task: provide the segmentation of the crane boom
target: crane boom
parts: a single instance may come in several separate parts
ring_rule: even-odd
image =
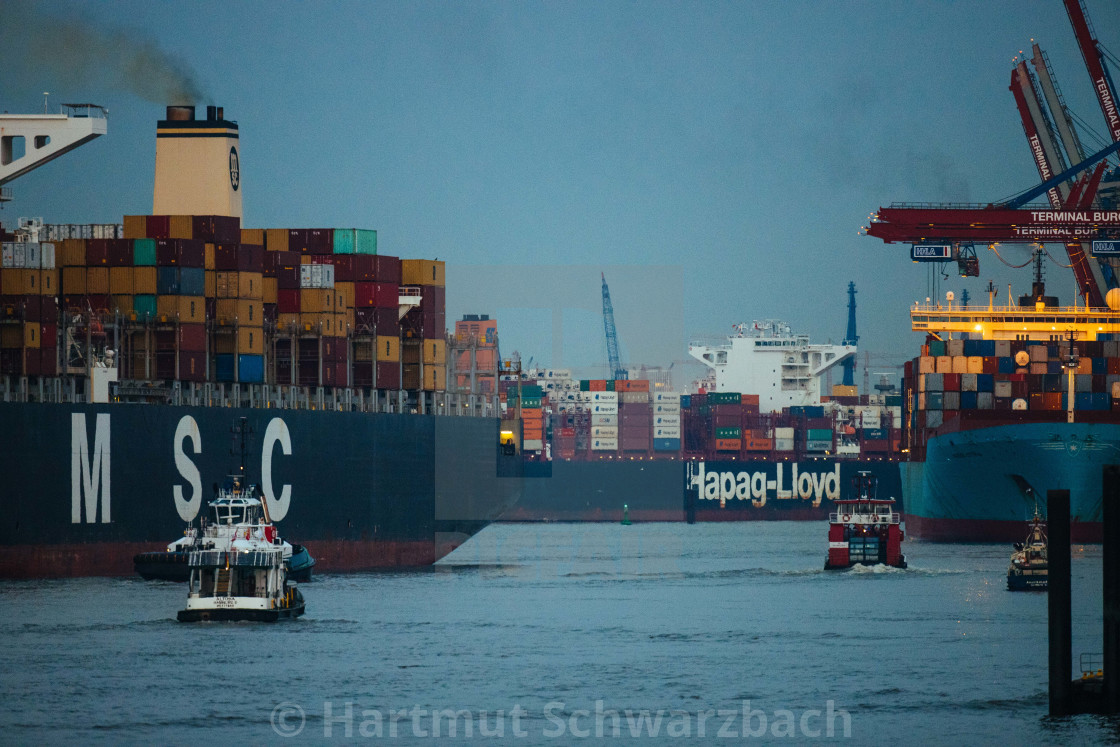
[[[607,343],[609,370],[613,379],[618,380],[626,379],[627,375],[620,362],[619,347],[614,318],[613,307],[610,297],[609,289],[605,280],[605,274],[601,273],[602,283],[603,310],[605,333]]]
[[[1113,141],[1120,141],[1120,113],[1118,113],[1113,84],[1103,63],[1103,56],[1089,23],[1082,0],[1063,0],[1066,9],[1075,33],[1080,50],[1091,78],[1096,95]]]

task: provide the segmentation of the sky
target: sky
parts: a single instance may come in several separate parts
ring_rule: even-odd
[[[909,262],[909,248],[859,235],[871,212],[894,202],[992,202],[1025,190],[1039,181],[1008,85],[1015,56],[1036,38],[1047,53],[1069,107],[1100,134],[1104,123],[1061,0],[958,2],[751,2],[132,2],[93,3],[5,1],[0,16],[0,111],[34,112],[73,100],[108,107],[108,134],[10,184],[16,199],[0,211],[0,223],[34,215],[56,223],[119,222],[121,215],[151,213],[156,125],[169,103],[217,104],[240,126],[241,173],[246,227],[376,228],[381,254],[446,260],[448,323],[468,312],[497,317],[503,353],[593,378],[607,375],[600,274],[607,276],[624,364],[673,366],[678,385],[702,372],[687,364],[689,340],[729,334],[734,323],[781,318],[817,342],[840,342],[846,334],[848,281],[855,281],[861,354],[878,373],[917,355],[923,337],[909,329],[908,306],[933,294],[930,267]],[[988,281],[1028,291],[1030,269],[1011,270],[984,247],[979,278],[941,280],[936,288],[983,298]],[[1085,0],[1103,46],[1120,52],[1120,3]],[[1072,272],[1051,264],[1048,290],[1071,302]],[[1030,256],[1025,248],[1005,247],[1003,257],[1016,265]]]

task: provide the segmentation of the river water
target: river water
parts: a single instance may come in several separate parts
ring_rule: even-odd
[[[500,525],[489,527],[435,567],[420,571],[320,576],[303,587],[309,611],[294,623],[179,624],[174,615],[185,602],[185,586],[120,578],[0,583],[0,739],[5,743],[193,743],[218,739],[258,744],[294,741],[388,741],[406,743],[499,736],[526,744],[565,744],[582,740],[670,742],[679,740],[840,741],[858,744],[910,743],[1103,744],[1120,742],[1120,721],[1097,717],[1047,718],[1047,595],[1004,590],[1009,546],[904,543],[910,568],[824,572],[825,527],[819,523],[761,522],[736,524]],[[1074,547],[1074,670],[1081,652],[1100,652],[1101,576],[1100,547]]]

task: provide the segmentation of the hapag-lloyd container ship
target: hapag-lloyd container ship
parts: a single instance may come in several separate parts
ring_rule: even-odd
[[[857,470],[870,470],[878,476],[882,496],[900,496],[898,463],[901,396],[887,393],[858,397],[854,388],[836,387],[836,396],[820,396],[825,372],[855,354],[854,346],[813,344],[783,323],[770,320],[737,326],[735,334],[718,342],[693,344],[689,352],[712,369],[705,393],[688,395],[671,392],[646,380],[575,380],[563,369],[508,377],[500,384],[509,407],[520,412],[525,429],[526,477],[523,499],[502,518],[511,521],[620,521],[624,512],[631,521],[826,520],[833,501],[844,496]]]
[[[158,123],[154,215],[125,217],[123,225],[61,225],[29,220],[4,237],[0,284],[0,492],[0,578],[131,574],[135,553],[160,550],[206,513],[212,490],[239,460],[230,455],[231,427],[243,416],[252,432],[246,476],[261,486],[264,502],[285,537],[307,546],[323,571],[428,565],[451,551],[514,503],[520,493],[520,460],[501,452],[496,400],[447,394],[443,263],[402,259],[378,253],[375,232],[355,229],[242,229],[238,125],[211,106],[205,119],[195,119],[193,107],[169,107],[167,119]],[[0,169],[1,183],[106,131],[95,106],[77,115],[4,116],[4,129],[39,145]]]

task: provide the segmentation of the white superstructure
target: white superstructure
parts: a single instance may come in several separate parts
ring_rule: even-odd
[[[821,380],[826,371],[856,354],[856,346],[811,344],[807,335],[794,334],[787,323],[775,319],[735,325],[735,334],[728,337],[726,342],[714,344],[690,343],[689,354],[710,368],[715,382],[714,391],[728,391],[760,395],[760,412],[775,412],[791,406],[820,405]]]

